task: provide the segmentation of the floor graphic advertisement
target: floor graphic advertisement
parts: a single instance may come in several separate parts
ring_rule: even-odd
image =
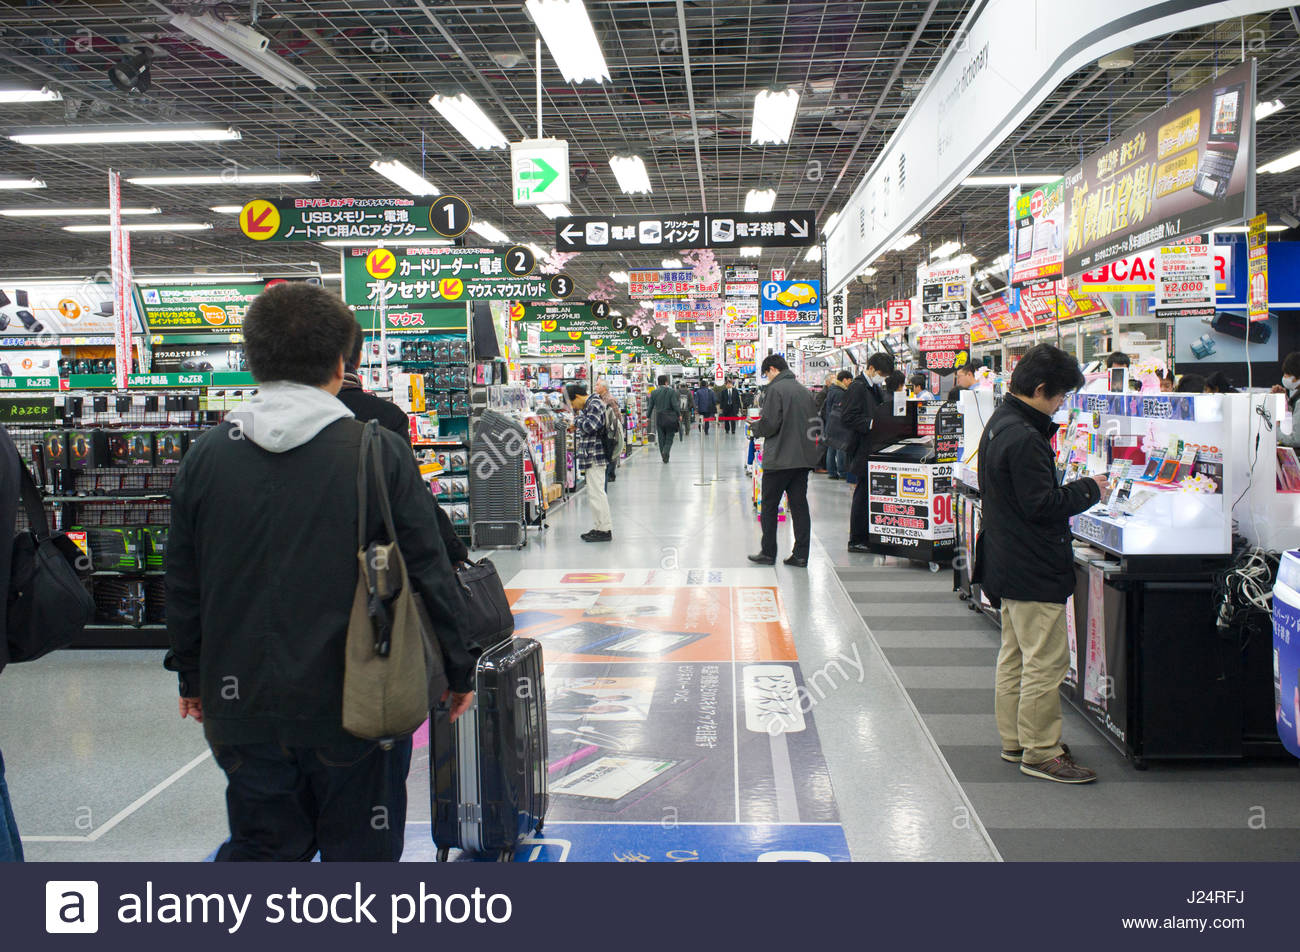
[[[797,657],[789,622],[770,571],[745,569],[701,571],[631,570],[605,573],[531,570],[520,573],[506,586],[519,635],[542,643],[546,664],[551,804],[543,836],[520,845],[515,861],[848,861],[848,852]],[[432,856],[426,824],[409,824],[407,859]]]

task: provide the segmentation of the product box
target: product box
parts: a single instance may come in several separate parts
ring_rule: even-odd
[[[115,465],[142,466],[151,466],[155,464],[155,437],[152,432],[142,431],[127,431],[119,433],[110,433],[108,439],[109,453]]]
[[[102,431],[91,430],[89,431],[69,431],[67,435],[68,439],[68,468],[77,471],[84,471],[110,465],[111,461],[108,452],[108,443],[106,434]]]
[[[156,464],[161,466],[178,465],[181,461],[189,445],[189,434],[183,431],[175,430],[157,432],[154,436],[155,454]]]
[[[45,464],[48,470],[69,469],[68,435],[65,431],[43,433],[42,439]]]
[[[141,557],[144,567],[151,571],[159,571],[164,569],[166,564],[166,555],[169,526],[145,526],[138,530]]]

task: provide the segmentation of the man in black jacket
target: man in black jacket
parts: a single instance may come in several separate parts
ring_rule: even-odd
[[[363,426],[336,397],[343,382],[344,358],[352,345],[356,320],[339,298],[312,284],[286,283],[264,292],[250,305],[243,328],[248,365],[259,384],[258,393],[195,443],[182,462],[173,486],[166,584],[170,643],[165,666],[180,676],[180,713],[201,722],[217,763],[226,772],[230,839],[217,854],[223,860],[309,860],[394,861],[402,855],[411,737],[400,738],[389,749],[342,730],[344,649],[357,579],[358,457]],[[474,662],[464,646],[454,576],[438,532],[435,508],[408,447],[393,433],[381,429],[382,477],[389,493],[397,537],[411,583],[424,602],[443,651],[457,717],[472,701]],[[375,541],[383,534],[378,500],[372,494],[366,519]]]
[[[978,470],[983,504],[983,528],[977,543],[974,577],[994,604],[1001,603],[1002,643],[997,666],[995,708],[1004,761],[1019,763],[1022,774],[1063,783],[1085,783],[1096,779],[1094,772],[1075,763],[1061,741],[1062,726],[1059,688],[1069,667],[1066,603],[1076,587],[1069,518],[1094,506],[1104,494],[1107,478],[1103,475],[1059,485],[1051,439],[1057,427],[1052,418],[1068,393],[1086,382],[1075,359],[1057,348],[1042,343],[1030,349],[1016,366],[1010,381],[1010,394],[989,420],[980,442]]]
[[[738,417],[742,414],[743,400],[741,392],[736,388],[734,378],[728,378],[725,386],[718,395],[718,415],[722,417]],[[736,432],[736,419],[730,420],[724,420],[724,432],[729,435]]]
[[[895,370],[894,358],[886,352],[878,352],[869,358],[865,369],[849,386],[844,399],[842,415],[842,423],[848,438],[847,454],[849,458],[848,470],[856,479],[850,518],[848,552],[869,553],[867,545],[869,529],[869,489],[867,476],[869,464],[871,423],[875,410],[885,400],[881,388],[884,379]]]

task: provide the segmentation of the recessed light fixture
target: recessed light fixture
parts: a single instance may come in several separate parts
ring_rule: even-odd
[[[579,83],[589,80],[600,83],[610,78],[610,73],[583,0],[527,0],[525,5],[567,83]]]
[[[322,246],[340,248],[357,248],[427,246],[452,246],[454,241],[442,239],[418,238],[414,240],[410,239],[330,239],[316,242]]]
[[[661,259],[661,268],[666,269],[678,269],[683,267],[683,262],[679,259],[673,258]]]
[[[630,279],[628,272],[624,271],[609,271],[609,276],[615,283],[622,284],[628,284]]]
[[[111,210],[105,207],[101,208],[39,207],[32,208],[16,208],[0,209],[0,215],[11,218],[96,216],[107,217],[111,215]],[[122,207],[119,212],[122,216],[159,214],[162,210],[157,207]]]
[[[782,144],[789,141],[799,105],[800,97],[798,90],[791,88],[780,92],[769,90],[762,90],[755,97],[752,121],[751,144]]]
[[[209,230],[213,227],[211,223],[189,222],[175,222],[173,223],[152,223],[126,224],[122,226],[124,231],[133,232],[176,232]],[[89,233],[110,231],[112,226],[108,224],[88,224],[86,225],[71,225],[63,226],[63,230],[71,232]]]
[[[511,239],[497,227],[488,221],[476,220],[470,225],[470,229],[490,242],[502,244],[511,244]]]
[[[1268,117],[1284,109],[1286,105],[1279,99],[1275,99],[1270,101],[1262,101],[1257,104],[1255,110],[1255,119],[1258,121]]]
[[[1300,149],[1287,154],[1258,167],[1257,172],[1261,173],[1276,174],[1292,170],[1300,165]]]
[[[180,173],[136,176],[126,179],[129,184],[152,186],[176,186],[191,185],[200,186],[284,184],[305,184],[319,182],[319,176],[314,173],[273,173],[247,172],[235,169],[220,173]]]
[[[44,181],[36,178],[20,178],[0,177],[0,189],[15,190],[43,189],[47,186]]]
[[[920,240],[920,234],[912,233],[903,236],[891,247],[890,251],[902,251],[909,248]]]
[[[37,89],[0,89],[0,104],[18,104],[45,101],[62,101],[62,96],[58,91],[44,87]]]
[[[477,149],[484,150],[507,147],[509,142],[499,128],[467,94],[461,93],[455,96],[435,95],[429,99],[429,104],[435,108],[452,127]]]
[[[626,194],[649,194],[653,191],[644,161],[638,154],[629,156],[612,156],[608,162],[615,175],[622,192]]]
[[[931,260],[946,258],[961,248],[960,242],[950,240],[938,246],[931,251],[929,256]]]
[[[196,272],[187,274],[177,274],[150,276],[140,275],[133,276],[136,283],[144,285],[149,284],[168,285],[193,283],[217,280],[223,281],[254,282],[262,280],[261,275],[254,273],[202,273]]]
[[[821,230],[823,234],[829,233],[835,226],[841,217],[842,211],[835,211],[824,222]]]
[[[238,141],[241,137],[239,132],[230,127],[200,126],[152,126],[147,128],[90,127],[52,132],[33,131],[8,135],[10,140],[20,144],[35,146],[100,144],[139,144]]]
[[[810,247],[805,255],[804,260],[808,262],[818,262],[822,260],[822,250],[819,244]]]
[[[233,20],[221,20],[205,12],[198,16],[179,14],[170,19],[170,24],[188,34],[207,47],[219,53],[281,89],[292,91],[302,87],[313,91],[318,86],[311,78],[284,59],[269,50],[270,38],[250,27]]]
[[[550,219],[555,219],[559,217],[571,217],[571,213],[569,209],[566,205],[558,203],[543,203],[535,206],[541,211]]]
[[[1222,226],[1211,229],[1211,234],[1219,234],[1238,233],[1243,234],[1248,232],[1248,226],[1241,225],[1239,226]],[[1288,227],[1284,224],[1271,223],[1266,226],[1266,232],[1280,232],[1288,230]]]
[[[759,257],[762,252],[762,248],[758,246],[743,246],[739,248],[739,253],[741,257]]]
[[[744,207],[745,213],[762,213],[770,211],[774,206],[776,198],[776,189],[752,189],[747,192]]]
[[[388,179],[411,194],[418,195],[441,195],[440,190],[421,175],[397,159],[372,161],[370,168]]]
[[[221,214],[230,214],[237,215],[241,213],[244,206],[231,204],[233,205],[224,205],[210,206],[211,211]]]

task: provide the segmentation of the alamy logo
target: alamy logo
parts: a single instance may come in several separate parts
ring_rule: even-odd
[[[98,932],[98,883],[94,881],[46,881],[46,932],[53,934],[92,934]]]

